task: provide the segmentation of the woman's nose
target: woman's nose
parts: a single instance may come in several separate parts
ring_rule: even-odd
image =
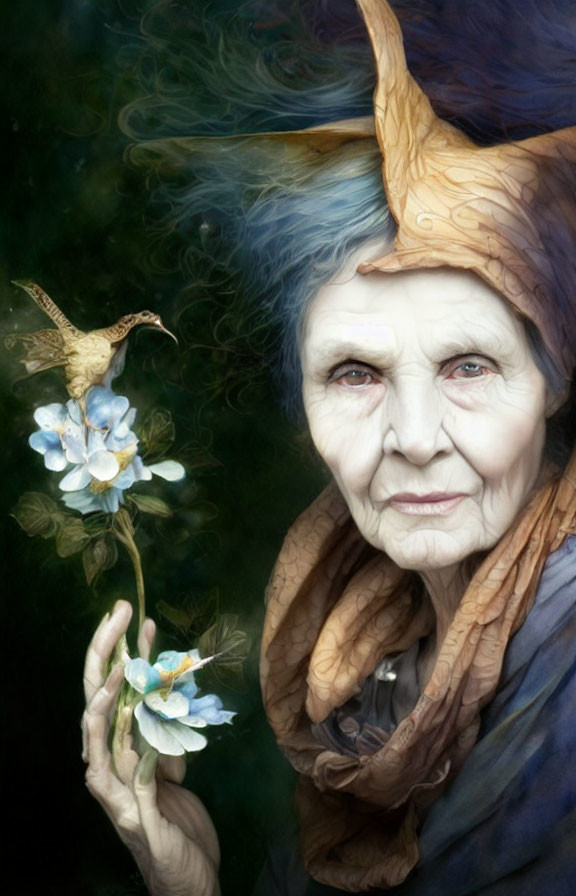
[[[383,410],[384,416],[384,431],[383,448],[384,454],[399,454],[413,464],[424,465],[440,454],[448,453],[451,449],[452,443],[444,427],[446,410],[444,398],[431,386],[426,386],[418,382],[414,383],[397,384]]]

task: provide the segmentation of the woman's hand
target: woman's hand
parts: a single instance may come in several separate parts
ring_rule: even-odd
[[[216,832],[204,807],[196,796],[179,785],[185,774],[185,760],[181,757],[142,758],[133,749],[131,734],[131,709],[125,708],[119,718],[111,753],[108,746],[110,729],[123,679],[123,665],[117,662],[106,678],[105,671],[118,641],[126,632],[133,612],[129,603],[119,600],[111,614],[106,615],[97,629],[87,652],[84,676],[86,707],[82,721],[83,737],[83,758],[87,764],[86,781],[89,790],[106,811],[122,840],[132,852],[152,896],[217,896],[219,889],[218,879],[219,849]],[[148,618],[141,629],[138,647],[141,656],[147,660],[155,633],[154,623]]]

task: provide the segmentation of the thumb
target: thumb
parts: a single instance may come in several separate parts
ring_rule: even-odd
[[[151,618],[146,618],[143,623],[138,634],[137,647],[140,656],[147,661],[149,660],[150,653],[156,632],[156,627],[154,622]]]

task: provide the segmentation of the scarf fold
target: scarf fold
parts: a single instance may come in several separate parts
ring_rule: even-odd
[[[456,773],[477,740],[481,711],[496,692],[506,646],[529,613],[547,557],[576,529],[576,452],[564,473],[538,491],[511,528],[480,565],[463,596],[440,650],[433,671],[412,712],[398,724],[381,748],[371,755],[345,756],[328,749],[314,738],[311,727],[360,691],[364,682],[386,655],[401,652],[434,631],[434,614],[429,600],[413,587],[415,574],[399,569],[390,559],[367,544],[357,530],[335,485],[329,486],[289,530],[270,582],[262,648],[261,671],[264,705],[280,747],[301,776],[298,795],[304,859],[309,873],[318,881],[349,891],[392,887],[402,882],[417,863],[419,812],[431,803]]]

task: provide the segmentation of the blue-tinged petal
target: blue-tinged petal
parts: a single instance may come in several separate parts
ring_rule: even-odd
[[[110,487],[99,496],[100,500],[100,505],[102,509],[109,513],[116,513],[123,502],[123,494],[121,489]]]
[[[126,439],[130,435],[135,435],[131,433],[131,432],[126,420],[122,420],[113,429],[110,435],[116,439],[121,440]]]
[[[112,401],[116,397],[116,393],[109,387],[97,385],[90,388],[86,396],[86,409],[92,409],[98,405],[103,403]]]
[[[168,720],[187,716],[189,703],[185,696],[177,691],[170,691],[165,697],[161,690],[155,690],[145,694],[144,701],[149,710],[156,712],[162,718]]]
[[[62,442],[68,462],[76,464],[82,464],[85,462],[87,455],[84,435],[78,432],[74,429],[67,429],[62,436]]]
[[[222,708],[223,704],[220,698],[215,694],[207,694],[190,702],[190,711],[199,713],[209,708],[215,707],[218,709]]]
[[[111,405],[110,427],[112,428],[118,424],[130,408],[129,400],[124,396],[120,396],[116,395]]]
[[[183,676],[180,676],[177,681],[177,685],[176,686],[179,692],[185,695],[188,701],[193,700],[198,692],[198,687],[192,677],[182,681]]]
[[[44,461],[45,467],[49,470],[57,472],[62,472],[67,467],[68,463],[60,447],[56,449],[52,449],[46,452],[44,456]]]
[[[198,699],[190,701],[189,716],[199,716],[205,720],[209,725],[218,725],[230,722],[236,713],[228,711],[222,709],[223,704],[220,698],[214,694],[209,694]]]
[[[208,727],[208,722],[200,716],[195,716],[190,715],[178,719],[180,723],[189,727],[200,728]]]
[[[136,480],[131,463],[127,468],[119,473],[114,480],[114,486],[122,490],[130,488]]]
[[[178,481],[185,477],[185,468],[178,462],[171,460],[167,460],[155,464],[149,465],[148,468],[152,473],[168,481]]]
[[[209,725],[218,725],[231,723],[233,719],[238,713],[231,711],[211,709],[213,710],[203,712],[203,717],[205,718]]]
[[[66,493],[62,496],[63,503],[71,509],[77,510],[83,514],[106,509],[102,505],[100,496],[94,495],[88,488],[83,490]]]
[[[186,752],[196,752],[204,749],[207,745],[207,741],[205,737],[190,727],[182,725],[180,721],[172,721],[163,723],[169,730],[171,735],[179,742]]]
[[[45,454],[47,451],[57,449],[62,450],[59,436],[55,431],[43,430],[41,431],[37,431],[31,434],[28,440],[28,443],[31,448],[41,454]]]
[[[78,426],[82,426],[84,421],[83,420],[83,413],[77,401],[71,398],[66,404],[68,415],[71,421]]]
[[[168,755],[183,755],[186,751],[180,741],[170,731],[170,726],[179,723],[169,722],[164,722],[155,714],[150,712],[141,701],[136,707],[134,714],[138,722],[139,728],[142,735],[147,742],[161,753]]]
[[[88,454],[90,455],[98,451],[107,450],[107,445],[103,433],[92,429],[88,429],[87,440],[86,438]]]
[[[118,461],[113,453],[106,450],[99,450],[92,453],[88,459],[87,468],[91,476],[102,482],[108,482],[114,479],[119,472],[120,468]]]
[[[191,715],[179,719],[179,723],[192,727],[206,727],[209,725],[218,725],[230,723],[237,714],[236,712],[215,709],[210,712],[206,711],[201,715]]]
[[[60,481],[59,486],[62,491],[77,491],[82,489],[89,484],[91,477],[86,465],[81,466],[76,466]]]
[[[109,429],[120,420],[129,407],[129,402],[127,398],[123,396],[117,396],[110,389],[99,386],[95,386],[90,389],[87,395],[86,402],[86,415],[92,426],[102,429]]]
[[[157,670],[142,658],[138,657],[126,661],[124,671],[125,678],[131,685],[136,690],[140,693],[144,693],[158,688],[162,686],[162,680]]]
[[[64,425],[67,415],[65,406],[59,403],[53,403],[37,408],[34,414],[34,419],[38,425],[45,429],[53,429]]]
[[[119,428],[117,425],[114,430],[109,433],[106,440],[106,445],[109,450],[116,451],[124,451],[132,446],[136,446],[138,440],[136,434],[129,430],[122,436],[118,436],[117,432]]]
[[[152,474],[148,467],[144,465],[142,460],[139,455],[136,455],[132,462],[133,468],[135,472],[137,482],[138,481],[148,481],[152,479]]]

